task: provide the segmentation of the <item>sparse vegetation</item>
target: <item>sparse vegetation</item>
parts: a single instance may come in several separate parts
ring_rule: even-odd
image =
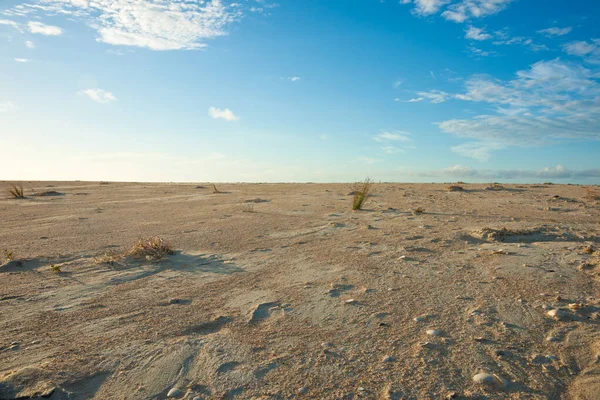
[[[422,214],[426,211],[421,207],[417,207],[417,208],[413,210],[413,213],[417,215]]]
[[[361,210],[363,206],[366,201],[370,196],[373,183],[371,179],[367,177],[364,181],[360,182],[356,182],[352,187],[353,201],[352,206],[352,210]]]
[[[137,258],[144,258],[148,260],[158,260],[166,257],[166,256],[174,254],[174,252],[170,244],[169,244],[161,238],[156,236],[154,236],[148,239],[140,239],[124,254],[127,256]]]
[[[447,188],[448,191],[464,191],[464,188],[462,186],[456,185],[452,185]]]
[[[254,212],[254,203],[244,202],[246,203],[242,203],[242,210],[243,212],[252,213]]]
[[[215,184],[212,184],[213,188],[213,193],[215,194],[222,193],[222,192],[218,190]]]
[[[20,185],[13,184],[8,190],[9,194],[13,196],[13,197],[17,199],[21,199],[25,198],[23,186],[19,184]]]
[[[13,252],[8,250],[9,249],[4,249],[2,253],[2,264],[7,263],[13,260],[14,259],[14,255]]]
[[[553,183],[551,182],[544,182],[544,185],[553,185]]]
[[[498,190],[503,190],[505,189],[504,186],[503,186],[496,182],[495,182],[489,186],[484,189],[487,190],[493,190],[491,191]]]
[[[119,260],[123,258],[123,254],[119,254],[112,252],[108,253],[106,253],[101,256],[94,259],[95,264],[100,264],[115,265],[115,263]]]
[[[58,265],[52,264],[50,267],[52,271],[52,272],[57,273],[61,273],[62,271],[60,266]]]
[[[57,191],[51,190],[48,191],[44,191],[40,192],[34,194],[34,196],[42,197],[49,196],[60,196],[64,194]]]
[[[600,191],[595,189],[591,187],[588,187],[586,190],[586,194],[584,197],[589,200],[596,201],[600,201]]]

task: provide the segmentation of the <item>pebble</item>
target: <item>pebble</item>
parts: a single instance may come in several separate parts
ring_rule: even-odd
[[[171,389],[170,389],[168,393],[167,392],[167,397],[172,397],[170,398],[177,397],[181,397],[183,394],[183,392],[179,389],[175,387]]]
[[[348,299],[343,302],[347,304],[352,304],[356,302],[356,300],[354,299]]]
[[[424,321],[424,318],[422,317],[415,317],[414,320],[416,322],[420,322]]]
[[[428,335],[439,336],[440,334],[440,332],[439,331],[434,329],[429,329],[431,330],[427,330],[426,332]]]
[[[489,385],[494,385],[498,387],[504,387],[508,384],[507,383],[504,379],[496,375],[485,373],[482,372],[473,376],[473,381],[480,384]]]
[[[303,394],[307,392],[308,390],[308,388],[304,387],[302,387],[298,389],[298,393],[301,394]]]
[[[559,338],[552,336],[548,336],[546,339],[546,341],[553,342],[559,342],[560,340]]]
[[[393,362],[395,360],[394,357],[387,355],[382,358],[382,362],[386,363],[387,362]]]

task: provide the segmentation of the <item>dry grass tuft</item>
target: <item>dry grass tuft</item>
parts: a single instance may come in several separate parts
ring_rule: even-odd
[[[101,256],[94,259],[94,263],[96,264],[100,264],[115,265],[118,261],[122,259],[124,255],[123,254],[119,254],[112,252],[108,253],[106,253]]]
[[[363,206],[366,201],[370,196],[373,183],[371,179],[367,177],[364,181],[360,182],[356,182],[352,187],[353,201],[352,206],[352,210],[361,210]]]
[[[417,208],[413,210],[413,213],[417,215],[422,214],[426,211],[421,207],[417,207]]]
[[[50,268],[51,268],[52,272],[57,273],[61,273],[62,271],[60,266],[58,265],[52,264]]]
[[[254,212],[254,203],[242,203],[242,210],[243,212],[252,213]]]
[[[13,196],[13,197],[17,199],[21,199],[25,198],[23,186],[21,185],[17,185],[13,184],[8,190],[9,194]]]
[[[464,191],[464,188],[462,186],[456,185],[450,185],[452,186],[448,186],[447,189],[449,191]]]
[[[213,186],[213,193],[215,194],[222,193],[222,192],[218,190],[215,184],[211,185]]]
[[[125,254],[125,256],[137,258],[144,258],[148,260],[158,260],[166,257],[166,256],[174,254],[174,252],[170,244],[169,244],[161,238],[154,236],[148,239],[139,239]]]
[[[2,253],[2,263],[0,263],[0,264],[4,264],[9,262],[13,260],[14,259],[14,255],[13,252],[8,250],[9,249],[4,249]]]

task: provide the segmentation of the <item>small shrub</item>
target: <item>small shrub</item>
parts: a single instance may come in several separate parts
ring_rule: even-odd
[[[13,184],[8,190],[9,194],[13,196],[13,197],[17,199],[21,199],[25,198],[23,186],[21,185],[17,185]]]
[[[100,264],[115,265],[115,263],[119,260],[123,258],[123,255],[114,253],[110,252],[112,253],[106,253],[101,256],[94,259],[94,263],[96,264]]]
[[[551,182],[544,182],[544,185],[553,185],[553,183]]]
[[[254,203],[243,203],[242,206],[242,211],[244,212],[253,213],[254,211]]]
[[[364,181],[360,182],[356,182],[352,187],[353,201],[352,206],[352,210],[361,210],[363,206],[366,201],[370,196],[373,183],[371,179],[367,177]]]
[[[461,186],[457,185],[452,185],[447,188],[448,191],[462,191],[465,189]]]
[[[222,192],[218,190],[215,184],[211,185],[213,186],[213,193],[215,194],[222,193]]]
[[[424,213],[426,211],[421,207],[417,207],[417,208],[413,210],[413,213],[417,215]]]
[[[14,255],[13,252],[9,251],[8,249],[4,249],[2,254],[3,258],[3,263],[7,263],[13,260],[14,259]]]
[[[58,265],[52,264],[50,268],[51,268],[52,272],[57,273],[63,272],[61,270],[61,267]]]
[[[166,257],[166,256],[174,254],[174,252],[170,244],[169,244],[161,238],[155,236],[148,239],[140,239],[124,254],[127,256],[137,258],[144,258],[148,260],[158,260]]]

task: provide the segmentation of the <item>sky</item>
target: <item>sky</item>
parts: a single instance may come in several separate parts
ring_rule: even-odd
[[[370,177],[376,181],[413,182],[543,182],[600,184],[600,4],[597,0],[29,0],[0,2],[0,156],[3,161],[0,180],[91,180],[207,182],[348,182]]]

